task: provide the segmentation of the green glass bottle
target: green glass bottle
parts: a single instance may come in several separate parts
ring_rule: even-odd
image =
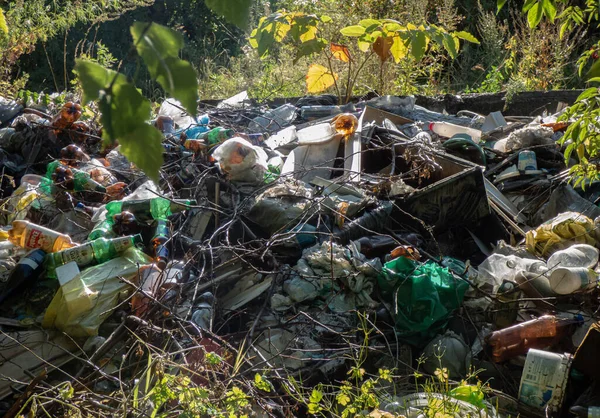
[[[158,268],[163,269],[166,267],[168,261],[169,251],[167,244],[171,237],[171,232],[169,226],[169,221],[158,219],[155,224],[155,231],[150,243],[150,249],[152,254],[155,259],[155,262]]]
[[[122,237],[111,239],[100,238],[94,241],[90,242],[58,252],[48,254],[45,260],[45,264],[47,277],[56,278],[56,268],[72,261],[75,261],[79,267],[85,267],[96,264],[101,264],[114,258],[126,250],[142,242],[142,236],[138,235]]]
[[[92,241],[101,238],[112,238],[116,236],[112,228],[114,223],[112,216],[96,224],[88,236],[88,241]]]
[[[235,132],[234,130],[221,127],[216,127],[209,131],[204,133],[200,134],[197,139],[202,139],[206,140],[209,145],[213,145],[218,144],[234,136]]]
[[[124,211],[130,212],[134,214],[137,220],[142,221],[148,221],[152,220],[165,219],[174,213],[185,210],[191,205],[196,205],[196,200],[174,199],[173,201],[160,197],[150,199],[123,201],[115,201],[107,203],[105,207],[108,212],[107,217],[111,217]]]

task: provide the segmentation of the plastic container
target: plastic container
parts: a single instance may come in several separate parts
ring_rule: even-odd
[[[546,416],[557,416],[562,406],[572,361],[572,357],[569,353],[559,354],[534,349],[530,349],[528,352],[521,379],[519,390],[519,400],[521,403],[540,410]]]
[[[598,275],[594,270],[584,267],[558,267],[552,271],[549,277],[550,286],[555,293],[562,295],[572,294],[579,291],[583,291],[594,287],[598,281]]]
[[[518,169],[521,171],[534,170],[538,170],[536,155],[534,151],[525,150],[520,152],[518,156]]]
[[[322,123],[305,128],[298,131],[297,132],[298,143],[301,145],[319,145],[327,143],[332,140],[332,139],[336,133],[335,129],[331,125],[330,123]]]
[[[453,124],[446,122],[432,122],[429,126],[429,130],[435,133],[440,136],[444,137],[449,138],[457,134],[465,134],[470,135],[474,142],[479,142],[481,138],[482,132],[476,129]]]

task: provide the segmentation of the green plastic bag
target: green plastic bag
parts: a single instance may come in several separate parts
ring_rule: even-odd
[[[468,286],[467,282],[451,274],[448,269],[440,266],[433,262],[420,263],[404,257],[400,257],[385,264],[381,274],[378,278],[378,283],[383,294],[392,304],[393,313],[395,317],[395,325],[401,336],[408,337],[416,337],[413,341],[420,340],[419,337],[431,338],[445,325],[452,311],[460,306]]]

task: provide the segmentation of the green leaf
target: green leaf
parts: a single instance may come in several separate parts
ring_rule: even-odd
[[[296,56],[294,60],[294,64],[298,62],[299,59],[305,56],[308,56],[312,54],[319,53],[325,49],[328,45],[327,41],[321,38],[316,38],[298,45]]]
[[[104,140],[110,142],[119,141],[123,154],[147,174],[153,181],[158,181],[158,172],[162,162],[162,134],[152,126],[147,123],[151,115],[151,103],[143,97],[139,90],[129,83],[124,75],[105,68],[94,62],[77,59],[75,69],[80,79],[83,90],[83,101],[87,103],[94,100],[99,100]]]
[[[579,102],[590,98],[596,95],[598,95],[598,88],[596,87],[592,87],[587,89],[579,95],[576,101]]]
[[[374,26],[379,26],[381,25],[381,21],[373,19],[364,19],[359,22],[359,25],[365,28],[368,28]]]
[[[497,12],[498,14],[505,5],[507,1],[508,0],[497,0]]]
[[[600,77],[593,77],[587,80],[588,83],[595,82],[600,82]]]
[[[425,33],[421,31],[415,31],[412,36],[411,43],[411,53],[416,60],[420,61],[424,55],[427,45],[427,39]]]
[[[252,4],[252,0],[205,0],[206,5],[214,12],[224,17],[228,21],[245,30],[248,26],[250,18],[250,9]]]
[[[443,45],[446,50],[452,59],[456,58],[458,54],[458,52],[454,38],[449,34],[444,34]]]
[[[178,54],[184,43],[182,35],[171,29],[161,25],[136,22],[130,27],[136,49],[146,64],[152,77],[173,97],[181,102],[184,108],[193,116],[197,115],[198,85],[196,74],[191,64],[178,58]]]
[[[325,23],[329,23],[333,22],[333,20],[330,16],[324,15],[323,14],[320,18],[321,22]]]
[[[586,79],[600,76],[600,60],[596,60],[586,75]]]
[[[556,7],[552,2],[552,0],[541,0],[543,11],[546,16],[553,23],[556,16],[557,11]]]
[[[523,6],[523,12],[528,12],[538,0],[526,0]]]
[[[128,134],[127,141],[119,140],[121,152],[139,168],[145,172],[153,181],[158,182],[158,176],[159,170],[163,163],[163,150],[162,141],[163,137],[162,133],[152,126],[146,123],[139,125],[138,129]]]
[[[543,16],[543,10],[542,6],[540,2],[536,2],[529,10],[527,13],[527,17],[530,28],[535,28],[540,22]]]
[[[471,34],[469,32],[463,31],[459,31],[453,33],[454,36],[469,42],[473,43],[480,44],[480,43],[477,38],[476,38]]]
[[[354,26],[349,26],[341,29],[340,31],[342,35],[350,37],[359,37],[363,35],[366,31],[366,29],[362,26],[356,25],[352,25]]]

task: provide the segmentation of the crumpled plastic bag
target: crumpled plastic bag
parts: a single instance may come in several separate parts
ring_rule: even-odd
[[[256,197],[254,204],[247,214],[247,217],[262,227],[268,232],[272,234],[291,229],[299,223],[303,217],[306,219],[314,214],[318,209],[317,205],[314,205],[313,190],[304,183],[300,181],[291,179],[287,179],[273,185]]]
[[[318,299],[325,300],[328,306],[333,312],[342,313],[360,307],[374,307],[378,304],[370,297],[375,287],[374,279],[381,270],[381,263],[378,259],[368,260],[359,252],[354,243],[346,247],[340,245],[336,243],[325,242],[303,250],[302,257],[293,269],[295,273],[283,283],[283,290],[287,295],[287,299],[282,295],[274,295],[271,301],[274,309],[285,310],[287,302],[306,303]]]
[[[265,152],[259,147],[253,146],[250,142],[238,137],[234,137],[225,141],[215,149],[212,155],[219,164],[221,171],[227,175],[232,182],[242,182],[255,184],[262,183],[267,169],[267,162],[268,158]]]
[[[597,242],[596,237],[595,223],[589,218],[581,213],[573,212],[564,212],[541,225],[537,229],[526,232],[526,248],[532,254],[539,256],[547,256],[559,250],[565,249],[574,244],[586,244],[595,246]]]
[[[442,267],[431,261],[422,264],[402,256],[386,263],[381,273],[378,277],[378,282],[383,294],[392,304],[392,310],[395,317],[395,326],[402,336],[419,340],[432,337],[444,326],[452,311],[460,306],[466,291],[469,286],[467,282],[451,274],[447,268]]]
[[[61,286],[48,307],[44,316],[42,324],[43,328],[55,328],[64,332],[74,338],[96,336],[100,325],[112,312],[118,303],[119,293],[130,286],[120,279],[120,277],[133,279],[137,273],[140,265],[149,263],[151,259],[139,250],[132,248],[125,252],[122,256],[84,270],[73,279]]]
[[[542,126],[538,124],[530,124],[511,133],[508,137],[506,143],[506,150],[507,152],[538,145],[547,145],[555,143],[552,138],[554,131],[550,128]]]

